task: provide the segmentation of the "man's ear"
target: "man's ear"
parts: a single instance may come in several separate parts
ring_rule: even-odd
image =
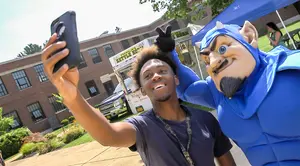
[[[176,86],[178,86],[180,83],[178,77],[175,75],[174,77]]]
[[[245,22],[242,29],[241,28],[240,33],[244,38],[247,42],[255,48],[258,48],[258,33],[256,29],[249,21],[245,21]]]
[[[142,87],[141,86],[140,90],[143,96],[146,96],[146,93]]]

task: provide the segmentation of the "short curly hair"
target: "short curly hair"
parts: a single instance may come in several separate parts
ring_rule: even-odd
[[[129,73],[129,76],[132,77],[139,89],[141,86],[140,77],[140,73],[142,68],[146,62],[150,61],[148,60],[156,59],[160,60],[168,64],[171,68],[174,74],[176,75],[176,66],[173,61],[169,58],[171,53],[166,53],[159,50],[157,46],[153,46],[146,48],[144,48],[137,56],[135,61],[132,65],[132,69]]]

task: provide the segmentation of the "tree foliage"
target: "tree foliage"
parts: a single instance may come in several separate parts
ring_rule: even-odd
[[[23,51],[18,54],[19,59],[21,57],[27,56],[32,54],[37,53],[42,51],[42,46],[35,44],[29,43],[31,44],[29,44],[26,46],[25,46]]]
[[[47,39],[41,46],[37,44],[31,44],[33,43],[28,44],[24,47],[23,51],[18,54],[17,57],[19,57],[19,58],[27,56],[32,54],[41,52],[44,48],[46,45],[48,41]]]
[[[10,129],[12,124],[13,124],[13,117],[3,117],[2,113],[3,111],[3,110],[0,106],[0,136],[4,134]]]
[[[234,1],[232,0],[205,0],[207,1],[199,0],[140,0],[140,4],[151,3],[154,12],[159,12],[166,9],[167,10],[164,16],[169,19],[191,19],[194,21],[198,20],[202,18],[204,13],[204,9],[208,6],[210,6],[212,11],[212,15],[213,17],[217,15],[224,9]]]

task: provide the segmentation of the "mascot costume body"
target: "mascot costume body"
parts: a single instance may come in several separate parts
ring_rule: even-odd
[[[159,36],[157,39],[157,45],[163,52],[172,51],[172,58],[178,68],[178,76],[181,84],[177,87],[178,95],[182,100],[216,109],[220,125],[224,133],[236,143],[242,149],[252,166],[258,166],[264,165],[271,166],[283,166],[300,165],[300,51],[291,51],[284,47],[279,46],[267,53],[260,51],[257,44],[258,34],[255,28],[250,22],[246,21],[242,28],[236,25],[224,25],[218,21],[216,27],[208,32],[201,42],[200,49],[200,57],[205,62],[207,71],[210,76],[205,80],[200,80],[198,76],[190,69],[182,64],[179,60],[176,51],[174,50],[175,42],[169,35],[164,34],[161,29],[157,29]]]

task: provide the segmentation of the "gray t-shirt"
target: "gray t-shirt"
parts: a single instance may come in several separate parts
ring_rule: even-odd
[[[152,109],[151,111],[144,112],[144,114],[127,119],[126,121],[132,124],[135,128],[137,132],[136,140],[136,144],[129,148],[133,151],[137,150],[146,166],[189,166],[180,148],[180,145],[176,139],[165,127],[161,121],[157,119]],[[214,157],[220,157],[231,149],[232,146],[229,140],[222,132],[218,123],[218,122],[212,114],[208,112],[188,107],[182,106],[191,117],[192,139],[189,151],[190,154],[195,166],[214,166]],[[169,121],[166,120],[176,134],[179,139],[186,148],[188,139],[187,129],[187,125],[185,121],[181,122]]]

